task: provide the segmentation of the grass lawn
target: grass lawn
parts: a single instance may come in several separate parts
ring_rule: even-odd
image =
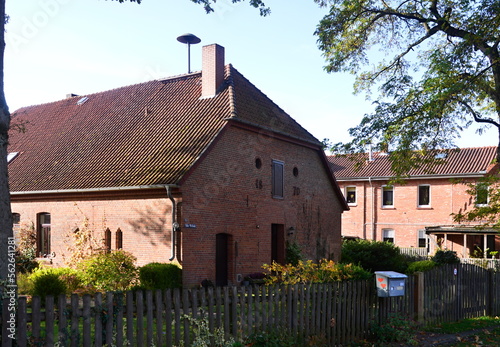
[[[428,342],[432,342],[433,339],[438,340],[444,336],[449,335],[450,339],[450,342],[445,344],[447,346],[500,346],[500,317],[479,317],[481,318],[466,319],[458,322],[441,324],[425,328],[423,334]]]

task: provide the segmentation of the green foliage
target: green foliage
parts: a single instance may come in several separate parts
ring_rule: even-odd
[[[285,262],[288,264],[297,265],[301,259],[302,261],[303,259],[302,252],[300,246],[295,242],[296,241],[292,242],[287,241],[286,244],[286,257]]]
[[[202,318],[198,318],[196,319],[188,315],[184,315],[183,318],[187,320],[190,324],[195,337],[190,346],[195,347],[208,347],[212,346],[223,347],[233,347],[240,346],[242,345],[237,343],[232,337],[226,338],[225,336],[224,329],[220,327],[214,329],[214,332],[211,332],[209,327],[208,320],[202,313]],[[181,346],[185,346],[182,340],[181,342]]]
[[[33,291],[33,284],[31,280],[29,278],[30,274],[24,273],[18,273],[16,277],[16,282],[19,296],[20,295],[32,295]]]
[[[154,262],[139,268],[139,278],[141,287],[152,290],[156,289],[181,288],[182,286],[182,269],[178,265],[170,263],[160,263]]]
[[[270,8],[266,6],[262,0],[250,0],[249,2],[252,7],[259,9],[261,17],[262,16],[266,16],[270,14]],[[216,0],[190,0],[193,2],[197,4],[201,4],[204,8],[207,13],[214,12],[214,8],[212,7],[216,2]],[[233,4],[234,3],[240,2],[243,0],[231,0]]]
[[[409,318],[396,313],[390,313],[386,322],[379,325],[373,323],[372,329],[371,329],[375,339],[379,344],[384,345],[394,342],[403,342],[407,345],[417,345],[416,337],[417,327],[418,327],[417,323]]]
[[[62,294],[66,294],[67,288],[63,280],[59,276],[58,274],[48,269],[37,272],[33,277],[29,277],[33,284],[32,291],[32,296],[39,296],[44,300],[47,295],[58,296]]]
[[[429,260],[421,260],[423,261],[418,261],[410,263],[407,269],[406,273],[409,274],[413,274],[417,272],[422,272],[427,271],[435,267],[436,265],[435,261]]]
[[[361,279],[368,279],[372,277],[370,273],[364,270],[359,266],[352,264],[341,264],[328,260],[323,259],[318,264],[314,263],[310,260],[306,261],[299,261],[297,267],[290,264],[286,265],[282,265],[274,262],[270,265],[265,265],[262,267],[270,273],[266,276],[266,284],[273,284],[278,283],[287,285],[291,285],[299,283],[327,283],[341,281]]]
[[[31,286],[27,285],[28,289],[31,287],[33,295],[39,295],[34,293],[35,284],[42,278],[47,277],[47,276],[51,278],[54,276],[58,278],[64,285],[66,294],[72,293],[76,291],[82,287],[83,281],[83,274],[75,269],[67,268],[39,268],[26,278],[31,282]]]
[[[30,273],[38,268],[39,264],[36,260],[36,234],[33,223],[27,226],[25,225],[21,226],[17,234],[18,242],[16,252],[16,269],[18,273]]]
[[[356,239],[358,240],[348,240],[342,243],[341,260],[342,263],[351,263],[360,265],[364,269],[371,272],[380,271],[394,271],[404,273],[408,265],[408,261],[406,257],[400,253],[400,249],[391,243],[378,241]]]
[[[84,285],[93,287],[99,291],[124,291],[133,287],[137,280],[138,275],[138,271],[135,265],[136,259],[131,253],[121,250],[111,252],[97,254],[88,259],[81,262],[78,267],[83,273],[83,279]]]
[[[65,243],[68,244],[66,248],[69,254],[69,257],[65,257],[65,263],[72,268],[76,268],[80,262],[91,257],[96,254],[101,253],[105,251],[105,246],[102,237],[96,237],[95,233],[89,226],[89,221],[86,216],[80,226],[75,230],[70,231],[66,235]]]
[[[276,328],[256,332],[248,336],[244,341],[244,346],[263,347],[290,347],[297,346],[297,338],[290,333],[286,328]]]
[[[476,222],[480,223],[482,228],[486,227],[495,229],[500,231],[500,177],[494,176],[484,177],[473,183],[467,182],[454,182],[458,184],[465,184],[467,187],[467,192],[471,197],[475,203],[475,204],[464,210],[460,209],[457,213],[452,214],[453,218],[455,222],[461,224],[465,222]]]
[[[394,175],[403,178],[412,167],[420,167],[434,157],[427,155],[434,149],[453,148],[460,132],[475,121],[481,123],[482,129],[488,126],[500,127],[498,120],[500,113],[500,70],[497,63],[499,54],[497,42],[500,38],[500,6],[498,1],[465,1],[461,0],[433,1],[333,0],[329,1],[315,0],[320,6],[328,7],[328,12],[320,22],[315,33],[318,37],[318,43],[327,62],[325,69],[329,72],[349,72],[356,75],[355,92],[365,92],[370,96],[374,88],[378,88],[374,113],[366,114],[359,125],[349,130],[352,141],[345,144],[336,144],[335,149],[341,153],[364,153],[369,143],[375,151],[390,151]]]
[[[447,250],[437,250],[433,257],[430,259],[438,265],[449,264],[456,264],[460,263],[460,260],[457,255],[455,251]]]

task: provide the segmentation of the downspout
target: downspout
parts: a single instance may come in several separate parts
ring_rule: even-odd
[[[173,261],[176,257],[176,232],[178,231],[179,225],[177,222],[177,209],[176,202],[172,195],[171,188],[170,186],[165,186],[167,193],[168,198],[171,200],[172,206],[172,219],[171,240],[171,258],[169,258],[169,261]]]
[[[371,190],[371,222],[372,240],[376,240],[375,222],[374,217],[375,219],[375,205],[374,207],[375,199],[374,188],[373,186],[371,177],[368,177],[369,182]]]

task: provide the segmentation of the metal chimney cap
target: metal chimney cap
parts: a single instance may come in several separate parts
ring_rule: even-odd
[[[195,35],[190,33],[187,33],[178,37],[177,38],[178,41],[185,44],[197,44],[201,42],[201,39],[196,36]]]

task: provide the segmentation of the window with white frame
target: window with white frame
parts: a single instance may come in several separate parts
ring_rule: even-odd
[[[429,207],[430,205],[430,185],[419,185],[418,188],[418,207]]]
[[[382,186],[382,207],[393,207],[394,205],[394,187],[392,186]]]
[[[352,186],[345,188],[345,192],[346,202],[350,205],[354,205],[357,203],[356,198],[356,187]]]
[[[418,233],[419,236],[418,241],[418,247],[426,247],[427,245],[427,235],[425,234],[425,230],[419,230]]]
[[[476,199],[475,204],[479,206],[484,206],[488,205],[489,199],[489,187],[487,184],[481,183],[476,186]]]
[[[46,257],[50,255],[51,251],[51,217],[50,213],[44,213],[46,212],[37,214],[37,228],[36,232],[37,256],[40,257]]]
[[[395,235],[395,231],[392,229],[383,229],[383,241],[385,242],[394,243]]]

